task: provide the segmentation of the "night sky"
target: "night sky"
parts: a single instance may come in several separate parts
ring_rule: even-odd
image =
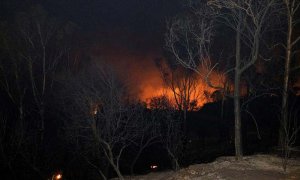
[[[54,0],[36,1],[4,0],[1,6],[1,15],[4,19],[8,19],[14,16],[16,12],[24,11],[33,5],[38,4],[42,5],[51,16],[64,21],[70,21],[76,24],[79,32],[77,36],[78,40],[79,51],[98,61],[100,60],[112,64],[122,76],[127,78],[132,92],[137,93],[144,100],[155,94],[148,94],[163,85],[159,72],[155,66],[154,59],[163,57],[164,36],[167,19],[177,14],[182,8],[182,2],[179,0],[118,0]]]
[[[180,9],[180,1],[176,0],[171,1],[163,0],[129,0],[125,1],[119,0],[58,0],[33,1],[5,0],[1,2],[1,17],[5,16],[12,17],[16,12],[21,11],[35,4],[40,4],[47,10],[49,14],[55,17],[71,21],[79,25],[82,30],[86,32],[125,32],[132,33],[139,36],[142,36],[148,39],[153,39],[154,35],[160,34],[164,27],[166,18],[170,17],[177,13]]]
[[[0,20],[8,20],[14,17],[17,12],[25,11],[34,5],[39,4],[48,12],[51,17],[54,17],[62,21],[67,21],[76,24],[78,32],[76,36],[78,46],[77,50],[93,59],[97,61],[103,61],[113,65],[116,70],[124,77],[128,78],[132,92],[137,93],[144,100],[158,94],[153,94],[149,93],[161,88],[162,84],[160,73],[155,65],[154,60],[158,58],[162,58],[164,53],[164,35],[166,31],[166,20],[179,14],[184,8],[183,4],[181,0],[94,0],[45,0],[41,1],[27,0],[23,1],[19,0],[2,0],[0,10]]]
[[[147,48],[156,48],[162,43],[166,19],[175,15],[180,9],[180,1],[176,0],[171,1],[163,0],[129,0],[125,1],[119,0],[58,0],[33,1],[5,0],[1,2],[1,17],[4,19],[10,18],[14,16],[16,12],[23,11],[36,4],[42,5],[51,16],[60,19],[72,22],[79,26],[81,32],[81,36],[88,37],[87,39],[94,41],[89,43],[90,44],[106,41],[105,43],[112,44],[123,44],[125,42],[128,48],[147,51]]]
[[[241,34],[242,39],[240,48],[237,45],[239,33],[220,20],[220,16],[211,15],[195,17],[190,7],[185,6],[186,0],[0,0],[0,172],[6,172],[0,175],[0,179],[44,179],[64,179],[101,179],[100,175],[109,179],[116,176],[145,174],[153,171],[151,166],[158,165],[158,171],[182,168],[194,164],[211,162],[220,156],[236,155],[237,159],[243,154],[248,155],[260,153],[278,153],[274,150],[286,148],[282,153],[300,145],[298,130],[300,102],[300,70],[291,73],[287,95],[288,103],[282,103],[282,85],[285,58],[279,57],[287,52],[281,47],[269,49],[274,43],[285,42],[286,34],[276,30],[287,30],[285,21],[272,24],[279,19],[272,16],[268,21],[269,32],[258,38],[259,51],[256,55],[249,45],[245,33]],[[187,24],[175,23],[175,38],[168,41],[167,21],[175,17],[191,20]],[[174,60],[179,56],[185,60],[200,60],[187,69]],[[214,26],[208,32],[213,34],[211,39],[198,34],[203,24]],[[199,40],[210,46],[207,54],[198,49]],[[291,69],[300,64],[300,57],[298,52],[292,60]],[[290,135],[287,133],[295,133],[290,137],[298,137],[294,144],[286,143]],[[176,28],[189,29],[189,33],[176,34]],[[291,123],[284,127],[281,119],[283,114],[288,116],[286,122]],[[293,36],[298,37],[300,30],[300,26],[296,26]],[[201,164],[201,170],[191,174],[203,176],[203,169]],[[249,53],[254,63],[247,67]],[[230,20],[226,10],[219,14]],[[248,25],[248,19],[240,19],[242,25]],[[214,88],[208,85],[208,78],[211,83],[219,88]],[[257,26],[249,21],[250,29]],[[206,1],[200,1],[200,10]],[[263,55],[273,61],[264,61]],[[198,19],[212,21],[201,23]],[[240,59],[241,68],[236,66]],[[300,16],[300,8],[297,15],[297,21]],[[254,4],[264,1],[254,0]],[[295,48],[299,49],[299,42]]]

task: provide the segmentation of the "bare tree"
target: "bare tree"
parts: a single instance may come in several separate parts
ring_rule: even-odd
[[[29,112],[29,106],[26,100],[30,88],[27,70],[27,64],[23,57],[24,47],[22,47],[22,40],[17,36],[15,24],[4,24],[6,25],[1,27],[2,32],[1,41],[1,45],[2,55],[0,61],[0,87],[6,94],[12,104],[12,111],[18,112],[13,115],[8,114],[7,117],[12,120],[7,121],[3,119],[2,124],[3,125],[2,129],[5,136],[2,137],[2,152],[6,152],[6,160],[9,167],[13,172],[13,165],[18,158],[22,157],[25,163],[33,170],[42,177],[42,174],[33,159],[36,159],[36,152],[29,150],[34,142],[29,131],[28,124],[26,117]]]
[[[163,120],[161,129],[162,131],[162,142],[170,158],[172,165],[173,170],[177,171],[180,167],[179,159],[181,155],[183,148],[183,137],[184,135],[181,126],[181,122],[179,118],[175,116],[175,111],[171,109],[169,109],[162,112]]]
[[[172,106],[171,102],[165,94],[163,94],[163,95],[151,98],[149,103],[150,109],[155,110],[164,110],[171,109],[173,108],[173,104]]]
[[[21,127],[24,121],[25,111],[25,105],[24,100],[28,87],[26,78],[25,67],[24,69],[25,64],[18,49],[17,45],[14,45],[14,40],[11,35],[7,32],[2,32],[5,34],[0,37],[3,43],[1,47],[3,51],[2,57],[0,60],[0,86],[6,93],[13,104],[15,105],[18,112],[18,119]]]
[[[282,0],[284,8],[284,16],[286,19],[286,41],[284,45],[283,46],[285,50],[284,69],[283,84],[282,97],[281,118],[281,127],[279,131],[279,144],[284,144],[286,136],[284,133],[286,132],[285,128],[289,122],[289,114],[288,99],[290,87],[290,76],[291,72],[300,67],[291,68],[291,63],[293,58],[296,54],[297,51],[296,51],[295,47],[298,43],[300,41],[300,37],[294,37],[295,32],[295,28],[299,23],[299,19],[297,19],[296,15],[299,10],[300,6],[300,2],[296,0]]]
[[[209,73],[201,71],[204,69],[207,70],[211,70],[214,68],[210,60],[210,47],[214,33],[215,11],[211,8],[202,3],[196,8],[191,2],[190,6],[191,11],[186,13],[187,15],[176,17],[171,20],[167,22],[167,32],[165,36],[165,42],[166,48],[174,57],[177,62],[184,67],[193,71],[199,74],[203,79],[207,79]]]
[[[171,105],[169,100],[166,96],[163,96],[159,97],[155,97],[151,99],[150,104],[150,105],[155,103],[155,106],[150,106],[151,110],[151,117],[155,119],[155,121],[156,121],[160,123],[160,127],[161,141],[162,145],[165,149],[166,150],[171,162],[173,170],[177,171],[180,167],[179,159],[183,149],[183,139],[184,135],[182,129],[182,123],[177,113],[175,108]]]
[[[234,95],[235,129],[235,148],[236,158],[239,159],[242,157],[241,134],[241,121],[240,98],[241,94],[240,90],[241,86],[241,77],[245,71],[249,69],[258,60],[260,53],[260,46],[262,35],[265,31],[267,26],[267,18],[276,3],[275,0],[254,1],[250,0],[231,0],[227,1],[211,0],[208,3],[208,7],[202,4],[199,8],[193,8],[193,9],[198,20],[191,24],[192,18],[185,18],[188,20],[176,20],[169,26],[166,41],[166,45],[174,55],[177,61],[185,67],[192,69],[202,76],[210,86],[219,89],[223,89],[220,86],[212,84],[209,78],[211,73],[217,65],[210,60],[209,47],[213,33],[213,24],[214,20],[212,15],[214,11],[211,10],[210,7],[221,9],[224,8],[227,13],[220,16],[225,24],[235,31],[236,35],[235,40],[235,67],[223,71],[226,73],[233,71],[235,72],[234,79]],[[199,64],[207,71],[204,75],[199,70]],[[184,53],[180,53],[179,49],[184,49]],[[242,49],[245,49],[247,53],[242,53]],[[180,48],[176,45],[180,43]]]
[[[283,134],[282,134],[281,147],[282,166],[284,171],[286,172],[287,167],[291,152],[296,141],[298,134],[300,130],[299,119],[300,118],[299,113],[300,109],[297,107],[296,106],[297,102],[295,100],[293,105],[289,110],[289,111],[287,115],[287,121],[281,125],[282,131]]]
[[[16,113],[15,117],[10,116],[14,121],[9,123],[10,130],[6,132],[15,139],[13,144],[17,142],[18,146],[11,147],[11,152],[15,151],[19,158],[37,174],[44,178],[41,169],[45,167],[46,158],[43,154],[45,150],[43,142],[44,137],[47,97],[49,95],[53,85],[53,80],[58,62],[62,59],[65,51],[63,40],[66,34],[65,23],[59,23],[53,18],[49,17],[42,7],[36,5],[25,12],[17,13],[15,19],[9,23],[5,23],[5,28],[1,28],[1,38],[0,81],[0,86],[16,109]],[[31,126],[28,128],[29,121]]]
[[[160,141],[160,137],[161,135],[159,131],[159,122],[155,121],[158,119],[152,115],[154,114],[150,112],[146,112],[144,108],[140,107],[143,109],[139,109],[137,112],[139,119],[140,120],[136,121],[137,127],[136,132],[136,136],[133,142],[133,146],[137,149],[136,155],[135,155],[131,164],[130,167],[131,174],[134,174],[134,168],[136,164],[137,161],[144,150],[148,147],[159,142]]]
[[[195,72],[188,69],[182,68],[182,66],[166,65],[160,60],[158,60],[157,65],[161,72],[163,81],[167,89],[171,90],[172,94],[173,99],[174,97],[175,104],[180,112],[183,112],[183,129],[184,133],[186,133],[187,119],[187,113],[189,110],[193,110],[196,108],[197,104],[201,98],[199,90],[199,78],[197,78],[197,74],[195,74]]]
[[[45,123],[46,97],[49,93],[53,85],[53,77],[56,71],[57,66],[65,52],[65,48],[61,45],[65,44],[61,41],[65,34],[63,25],[58,23],[54,18],[50,18],[41,6],[36,6],[31,8],[28,12],[19,13],[16,19],[16,35],[19,39],[19,46],[22,47],[18,53],[22,59],[25,65],[30,88],[35,105],[40,118],[39,119],[37,127],[39,132],[39,141],[42,142],[44,137]]]
[[[235,129],[235,146],[236,158],[240,159],[242,155],[241,130],[241,119],[240,98],[241,94],[240,90],[241,86],[240,84],[243,73],[256,63],[255,62],[259,59],[264,57],[260,57],[260,48],[261,44],[262,36],[268,26],[267,22],[269,14],[272,14],[272,8],[274,8],[277,3],[275,0],[251,1],[253,0],[234,0],[226,1],[210,0],[209,4],[220,8],[224,8],[230,12],[229,17],[224,17],[222,18],[227,25],[234,30],[236,34],[235,55],[235,65],[233,69],[235,73],[234,78],[234,95]],[[242,53],[243,48],[247,49],[249,53]]]
[[[2,156],[7,160],[5,161],[9,167],[13,172],[12,165],[22,146],[24,142],[25,130],[25,106],[26,106],[24,101],[26,93],[27,88],[26,79],[24,76],[24,64],[21,57],[18,51],[18,47],[13,45],[13,40],[9,33],[9,28],[2,26],[0,39],[1,43],[0,47],[1,47],[0,72],[0,89],[4,91],[11,102],[15,110],[16,108],[17,115],[13,117],[14,121],[9,121],[5,118],[1,117],[1,123],[2,135],[0,144],[2,153],[8,153]]]
[[[86,148],[87,152],[92,151],[91,153],[95,152],[98,156],[102,154],[121,180],[124,179],[120,169],[120,162],[122,154],[127,147],[132,144],[136,136],[137,126],[136,120],[138,119],[137,116],[138,107],[128,104],[126,87],[124,85],[117,77],[113,71],[108,68],[93,65],[87,71],[80,75],[82,77],[72,81],[69,91],[69,93],[71,104],[67,103],[66,106],[70,106],[66,110],[70,117],[71,125],[68,125],[67,129],[71,130],[69,136],[90,148]],[[93,163],[93,161],[86,156],[87,161],[95,167],[98,167],[98,171],[104,179],[105,175],[99,167],[99,162]]]
[[[5,169],[7,168],[8,171],[4,173],[4,177],[9,175],[12,179],[17,179],[15,172],[14,166],[18,155],[21,150],[23,143],[23,129],[19,131],[15,131],[14,129],[15,125],[19,130],[19,127],[15,124],[19,123],[19,121],[15,122],[10,122],[7,117],[1,113],[0,116],[0,166]]]

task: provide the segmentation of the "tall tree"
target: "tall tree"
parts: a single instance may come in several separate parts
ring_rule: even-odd
[[[15,104],[18,111],[18,118],[20,121],[20,123],[23,122],[24,116],[24,111],[25,107],[24,100],[28,86],[28,82],[26,79],[26,74],[25,63],[20,52],[20,48],[16,42],[18,40],[10,34],[10,27],[1,26],[0,45],[1,52],[0,67],[0,86],[6,93],[9,98],[13,104]]]
[[[173,98],[177,109],[181,112],[182,112],[183,118],[183,128],[184,134],[186,133],[187,117],[187,112],[190,110],[195,110],[196,106],[200,99],[201,98],[199,90],[199,80],[200,80],[195,72],[188,69],[186,69],[181,66],[176,66],[171,64],[172,62],[168,64],[165,63],[161,60],[157,60],[157,66],[159,69],[161,73],[164,84],[168,90],[169,89],[172,93],[172,100]]]
[[[101,167],[103,165],[98,160],[102,157],[106,160],[116,173],[119,179],[124,179],[120,169],[120,165],[121,157],[125,149],[133,143],[138,133],[137,126],[140,115],[137,111],[142,110],[139,106],[134,106],[128,103],[128,94],[126,84],[119,80],[115,72],[105,65],[99,66],[91,63],[91,67],[74,78],[67,79],[64,83],[66,92],[63,98],[68,101],[61,106],[65,109],[63,111],[67,116],[69,123],[66,128],[70,130],[69,137],[76,142],[80,142],[81,146],[86,147],[83,153],[88,163],[97,169],[102,178],[107,178],[106,175]],[[92,159],[89,154],[96,154]]]
[[[240,101],[241,93],[241,78],[244,73],[252,66],[253,66],[260,57],[260,53],[262,41],[263,34],[269,26],[267,23],[268,21],[268,16],[272,15],[272,10],[277,3],[275,0],[264,0],[260,1],[244,0],[234,0],[224,1],[214,0],[210,0],[208,3],[213,6],[220,8],[225,8],[225,11],[229,11],[229,16],[225,16],[221,17],[224,21],[223,22],[235,31],[235,65],[233,69],[234,71],[234,103],[235,125],[235,153],[237,159],[241,159],[243,153],[242,150],[241,123],[241,105]]]
[[[170,100],[165,96],[161,96],[159,97],[155,97],[151,99],[151,117],[155,119],[155,121],[160,123],[160,127],[161,141],[162,145],[166,151],[168,155],[172,165],[173,170],[175,171],[179,170],[180,166],[180,162],[179,159],[182,154],[183,146],[183,137],[184,135],[182,130],[181,125],[182,124],[178,115],[176,112],[176,109],[172,107]]]
[[[292,70],[291,67],[292,58],[297,54],[295,54],[296,52],[295,47],[300,40],[300,37],[295,37],[295,29],[299,22],[299,20],[296,16],[298,11],[300,7],[300,2],[296,0],[282,0],[282,1],[284,5],[284,11],[285,11],[284,15],[286,18],[287,25],[286,30],[286,40],[285,45],[282,46],[285,48],[285,61],[283,81],[282,99],[281,114],[281,122],[282,126],[286,126],[283,124],[287,123],[288,119],[288,98],[290,87],[290,74]],[[279,135],[280,141],[281,143],[282,139],[284,136],[281,128]]]
[[[11,106],[13,110],[10,110],[17,113],[12,116],[8,114],[7,116],[13,120],[8,122],[6,118],[2,118],[2,124],[1,126],[3,134],[0,144],[2,154],[6,159],[2,161],[7,164],[13,173],[12,165],[14,162],[16,157],[22,148],[23,144],[25,140],[26,122],[25,120],[26,108],[25,98],[28,87],[28,81],[26,80],[25,65],[19,52],[19,47],[13,44],[15,39],[9,34],[8,27],[2,26],[0,36],[0,52],[1,56],[0,63],[0,90],[3,90],[13,106]],[[6,104],[10,104],[8,101]],[[4,141],[5,138],[8,141]]]
[[[286,32],[286,41],[283,46],[285,51],[284,66],[283,84],[282,95],[281,116],[280,120],[279,139],[279,146],[281,146],[282,151],[284,159],[283,160],[283,168],[285,172],[288,162],[287,160],[289,156],[290,150],[290,146],[292,146],[294,142],[294,138],[297,137],[298,131],[300,130],[295,119],[294,114],[298,114],[298,110],[293,107],[289,107],[289,96],[291,88],[291,80],[290,76],[293,71],[300,67],[291,67],[292,61],[295,56],[297,52],[296,46],[300,40],[300,36],[296,36],[295,32],[296,28],[299,24],[299,16],[296,14],[299,13],[300,1],[294,0],[282,0],[284,8],[284,15],[286,22],[286,28],[285,26]]]
[[[15,31],[15,36],[19,38],[19,44],[21,48],[19,54],[20,54],[25,65],[30,88],[33,100],[39,116],[39,120],[37,126],[39,133],[41,143],[43,141],[45,129],[45,114],[47,103],[46,96],[50,93],[53,86],[53,80],[57,66],[66,51],[65,51],[63,39],[65,34],[65,27],[62,23],[58,23],[56,19],[50,17],[44,9],[40,6],[35,6],[30,9],[30,11],[19,13],[16,18]]]
[[[136,121],[136,125],[137,129],[136,130],[136,137],[134,138],[132,143],[135,149],[136,149],[134,157],[132,162],[130,166],[130,171],[131,175],[133,175],[135,166],[143,151],[148,147],[159,142],[160,138],[159,125],[159,121],[155,121],[158,119],[156,118],[155,113],[151,113],[151,110],[149,113],[146,111],[146,107],[140,106],[142,105],[137,104],[138,109],[137,113],[137,117],[139,117],[139,121]]]
[[[66,38],[72,28],[69,23],[57,21],[48,15],[46,11],[40,6],[35,6],[24,12],[16,13],[15,20],[1,24],[5,25],[0,36],[1,41],[0,78],[0,87],[6,93],[10,100],[15,106],[17,111],[16,116],[13,121],[14,123],[11,129],[12,133],[20,136],[18,145],[19,147],[18,155],[20,155],[28,167],[41,177],[45,175],[42,171],[43,168],[49,169],[49,164],[45,165],[48,161],[47,156],[43,156],[45,152],[44,136],[45,132],[45,123],[47,108],[48,98],[53,88],[54,78],[58,65],[66,51],[65,45],[68,42]],[[30,123],[30,129],[28,126]]]
[[[202,76],[210,86],[219,89],[223,89],[220,86],[212,84],[209,77],[211,73],[218,64],[212,62],[209,47],[212,40],[214,20],[214,15],[216,11],[212,11],[211,8],[221,9],[217,13],[222,15],[218,17],[235,32],[235,63],[234,67],[223,71],[226,72],[234,71],[234,103],[235,125],[235,153],[237,159],[241,159],[242,155],[241,120],[241,109],[240,105],[241,89],[241,77],[259,58],[260,53],[262,36],[268,26],[267,25],[267,21],[272,9],[276,5],[276,0],[264,0],[260,1],[244,0],[231,0],[227,1],[209,0],[207,6],[203,3],[199,6],[193,7],[192,11],[195,16],[190,17],[186,16],[180,20],[176,20],[169,26],[166,41],[167,48],[172,52],[176,60],[185,67],[193,70]],[[205,74],[199,70],[199,66],[206,69]]]

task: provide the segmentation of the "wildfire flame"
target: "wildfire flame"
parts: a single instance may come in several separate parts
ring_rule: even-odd
[[[157,67],[154,61],[155,57],[161,57],[161,52],[154,51],[145,53],[137,52],[130,51],[125,49],[121,49],[116,52],[113,48],[107,46],[105,47],[95,47],[92,49],[93,55],[92,59],[99,61],[103,61],[108,64],[112,66],[120,75],[120,76],[129,81],[129,88],[134,97],[136,97],[142,101],[147,103],[148,107],[151,98],[160,96],[165,95],[175,106],[175,100],[173,91],[165,86],[164,82],[162,78],[160,70]],[[196,88],[197,94],[192,95],[190,98],[192,100],[196,100],[196,107],[202,107],[205,103],[213,101],[209,96],[217,89],[210,88],[204,80],[199,78]],[[212,72],[210,76],[211,82],[215,85],[220,85],[225,78],[221,76],[219,72]]]
[[[150,76],[146,83],[140,85],[141,91],[139,97],[142,101],[146,102],[149,107],[150,100],[154,97],[165,96],[166,96],[175,107],[176,105],[174,91],[164,85],[163,80],[161,79],[159,74],[154,75],[156,76]],[[212,96],[212,94],[217,90],[213,88],[208,86],[206,82],[199,78],[195,83],[196,84],[194,92],[190,94],[190,101],[192,101],[196,102],[196,107],[199,108],[203,106],[205,104],[213,101]],[[220,74],[216,72],[214,72],[211,76],[211,80],[213,84],[219,86],[224,82],[225,78],[225,77]],[[175,89],[175,94],[177,90],[179,89]]]

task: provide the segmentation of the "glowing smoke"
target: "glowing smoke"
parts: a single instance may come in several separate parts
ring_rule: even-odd
[[[136,97],[142,101],[149,103],[151,98],[163,95],[167,95],[170,99],[174,98],[173,93],[170,89],[166,88],[162,78],[161,73],[157,67],[154,60],[159,57],[162,57],[162,52],[157,48],[143,48],[139,49],[133,48],[130,45],[126,46],[126,43],[122,44],[114,43],[105,43],[101,45],[98,44],[91,48],[89,52],[94,60],[99,61],[103,61],[108,64],[112,66],[118,72],[120,76],[128,80],[129,88],[132,95]],[[216,90],[208,87],[206,83],[199,79],[197,80],[197,106],[199,107],[212,100],[207,95],[211,94]],[[210,77],[212,82],[219,85],[223,80],[217,72],[213,72]],[[143,41],[134,42],[136,46],[143,46]],[[196,97],[192,97],[191,99],[195,99]]]

